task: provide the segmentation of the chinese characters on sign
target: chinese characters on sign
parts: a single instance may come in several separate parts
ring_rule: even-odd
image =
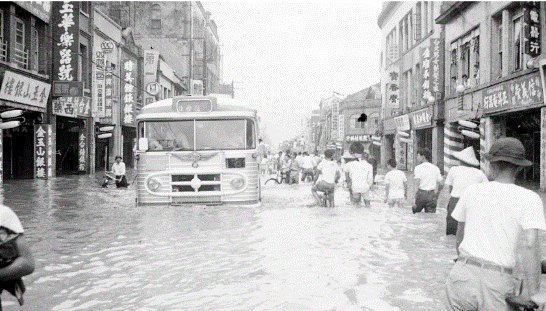
[[[399,108],[399,68],[395,66],[387,71],[386,96],[386,106],[389,108],[395,108],[395,109]]]
[[[0,99],[4,99],[37,107],[46,108],[51,86],[46,83],[8,71],[5,71],[4,77],[0,91]]]
[[[105,117],[104,89],[104,84],[105,76],[104,72],[105,64],[105,55],[103,51],[99,48],[94,51],[95,60],[94,91],[94,113],[93,113],[95,117]]]
[[[76,80],[78,76],[77,67],[78,60],[76,56],[79,48],[79,2],[63,1],[52,1],[53,20],[52,25],[53,25],[54,49],[55,58],[53,74],[54,80],[67,81],[72,81]]]
[[[425,101],[430,97],[441,97],[441,93],[443,92],[443,71],[439,69],[443,67],[443,48],[442,39],[430,39],[430,45],[422,49],[422,73],[422,100]]]
[[[56,115],[72,117],[76,117],[77,113],[77,106],[75,103],[74,97],[60,97],[60,98],[53,100],[53,113]]]
[[[540,39],[540,28],[541,30],[539,13],[540,11],[540,2],[536,1],[532,1],[530,2],[525,2],[529,5],[524,9],[524,26],[523,24],[524,30],[525,53],[530,55],[532,58],[536,57],[541,54],[540,47],[541,44]]]
[[[371,136],[369,135],[347,135],[346,137],[346,141],[349,142],[362,142],[369,141],[371,140]]]
[[[113,83],[112,66],[110,61],[107,57],[105,64],[105,80],[104,87],[105,85],[104,91],[105,105],[105,115],[104,117],[109,119],[109,122],[104,122],[107,123],[112,123],[111,118],[112,120],[112,101],[114,96],[113,91]]]
[[[422,65],[422,72],[421,72],[423,84],[422,85],[422,93],[421,100],[425,102],[422,104],[426,104],[426,98],[427,99],[432,96],[431,89],[430,79],[431,75],[431,61],[430,54],[431,54],[430,50],[431,50],[430,46],[427,46],[421,49]]]
[[[83,96],[83,82],[79,81],[53,81],[53,87],[52,96]]]
[[[339,119],[338,130],[339,128],[338,138],[341,139],[344,137],[344,115],[342,114],[339,115]]]
[[[78,156],[79,160],[78,165],[78,170],[81,171],[86,171],[86,164],[87,144],[87,139],[86,135],[84,131],[83,131],[79,133],[78,152]]]
[[[405,131],[410,130],[410,126],[409,117],[406,113],[406,115],[399,116],[394,118],[394,122],[397,130],[401,131]]]
[[[122,125],[134,125],[135,110],[136,106],[135,99],[136,95],[135,91],[136,75],[137,65],[135,61],[128,59],[123,62],[122,69],[123,86],[122,91]]]
[[[489,113],[520,106],[534,105],[543,103],[543,95],[540,78],[538,74],[527,76],[501,84],[483,91],[483,113]]]
[[[144,50],[144,76],[143,81],[146,86],[152,85],[152,83],[156,84],[157,76],[157,72],[159,60],[159,52],[154,50]],[[154,92],[160,90],[157,88],[152,88],[152,92],[148,91],[144,94],[144,101],[146,104],[154,102],[156,98],[157,93]]]
[[[51,125],[47,124],[34,125],[35,149],[35,178],[46,179],[52,176],[52,132]]]
[[[414,128],[424,127],[432,125],[432,116],[433,112],[432,107],[428,107],[411,113],[413,125]]]
[[[339,103],[337,102],[333,102],[331,108],[332,121],[331,124],[331,139],[332,139],[336,140],[338,137],[338,125],[339,117],[338,119]]]
[[[86,117],[90,117],[90,109],[91,111],[90,103],[91,101],[89,97],[75,97],[74,99],[74,103],[77,108],[77,112],[78,116]]]

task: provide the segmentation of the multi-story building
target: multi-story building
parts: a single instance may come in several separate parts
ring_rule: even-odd
[[[41,176],[54,174],[54,147],[45,139],[35,142],[36,130],[42,135],[44,128],[37,126],[48,122],[48,107],[51,88],[51,63],[52,51],[50,33],[51,16],[52,10],[50,1],[36,2],[15,1],[15,2],[0,2],[0,75],[2,82],[0,93],[0,112],[16,109],[22,110],[21,125],[13,128],[7,128],[7,123],[2,126],[0,132],[0,184],[3,178],[33,178],[36,173]],[[48,135],[51,131],[51,127],[46,129]]]
[[[157,50],[178,76],[183,79],[184,92],[190,94],[217,93],[219,89],[221,67],[221,61],[217,28],[215,23],[199,1],[175,2],[166,1],[150,2],[126,1],[118,1],[114,2],[96,2],[99,7],[124,28],[132,27],[136,42],[146,50]]]
[[[432,162],[443,168],[443,80],[444,40],[443,26],[435,23],[434,18],[440,14],[440,3],[433,1],[411,1],[397,2],[385,2],[377,22],[382,32],[381,74],[383,137],[381,147],[381,165],[391,158],[395,158],[400,169],[413,170],[416,158],[416,149],[427,148],[432,151]]]
[[[350,150],[351,145],[359,145],[360,149],[365,151],[372,155],[378,160],[380,156],[380,148],[376,147],[372,142],[372,135],[378,134],[381,108],[381,94],[380,83],[349,95],[339,103],[339,117],[338,136],[342,141],[342,150]],[[364,122],[359,122],[358,119],[364,113],[368,119]]]
[[[311,114],[305,115],[302,119],[302,125],[301,123],[302,128],[303,138],[305,142],[304,144],[305,146],[304,150],[311,154],[315,152],[317,148],[317,140],[318,130],[320,122],[320,115],[318,110],[313,110]]]
[[[503,136],[509,136],[519,138],[525,146],[528,160],[533,161],[533,166],[524,169],[518,177],[518,182],[542,188],[546,188],[546,130],[543,125],[546,121],[546,111],[544,99],[544,79],[540,74],[537,63],[546,63],[543,51],[546,46],[544,37],[545,3],[541,2],[447,2],[442,5],[441,12],[435,22],[445,27],[446,56],[445,71],[446,96],[445,111],[446,126],[445,137],[445,159],[446,169],[458,163],[452,156],[453,152],[460,150],[468,146],[473,146],[477,154],[487,151],[496,138]],[[487,171],[486,162],[481,159],[481,168]]]
[[[341,143],[342,139],[339,138],[339,103],[347,96],[339,93],[334,92],[331,96],[327,98],[321,99],[319,107],[320,117],[319,139],[318,146],[318,151],[322,153],[327,149],[336,149],[336,153],[340,154],[342,148]]]

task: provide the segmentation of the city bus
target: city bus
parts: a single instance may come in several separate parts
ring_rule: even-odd
[[[261,193],[259,174],[258,134],[257,111],[233,99],[214,96],[179,96],[146,105],[141,110],[136,119],[138,132],[136,154],[137,181],[136,185],[137,195],[137,205],[160,204],[170,205],[193,204],[219,205],[224,204],[249,205],[259,205]]]

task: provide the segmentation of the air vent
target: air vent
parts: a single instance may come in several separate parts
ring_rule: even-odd
[[[245,158],[227,158],[226,161],[226,167],[229,168],[245,168]]]

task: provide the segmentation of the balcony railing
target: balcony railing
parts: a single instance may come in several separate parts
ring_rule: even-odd
[[[24,69],[29,69],[29,50],[27,49],[21,49],[17,47],[15,47],[14,60],[16,64]]]
[[[0,37],[0,61],[8,62],[7,61],[8,50],[7,47],[7,41]]]

